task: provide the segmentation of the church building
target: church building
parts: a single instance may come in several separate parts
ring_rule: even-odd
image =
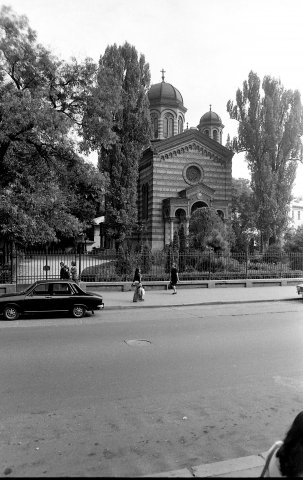
[[[188,232],[190,217],[197,208],[206,207],[213,207],[223,219],[229,219],[231,214],[232,168],[233,152],[222,145],[222,133],[224,126],[218,114],[210,110],[201,117],[199,124],[196,128],[185,128],[185,117],[186,111],[180,91],[164,79],[164,73],[162,69],[162,82],[152,85],[148,93],[152,126],[152,135],[151,146],[145,150],[139,164],[138,203],[138,209],[139,221],[143,227],[144,235],[143,240],[147,240],[153,250],[161,250],[173,240],[174,231],[184,224],[185,231]]]

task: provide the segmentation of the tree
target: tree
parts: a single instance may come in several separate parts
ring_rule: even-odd
[[[231,118],[239,121],[238,136],[232,141],[235,152],[245,151],[248,164],[251,174],[251,186],[253,191],[256,217],[256,226],[261,232],[263,248],[267,247],[270,242],[275,243],[280,242],[283,233],[287,227],[288,219],[288,207],[291,200],[291,193],[296,174],[297,160],[302,161],[302,146],[300,138],[303,133],[303,111],[299,91],[285,90],[280,81],[265,75],[262,83],[263,97],[260,92],[261,82],[257,75],[251,71],[248,77],[248,81],[243,81],[243,90],[238,89],[236,95],[236,104],[229,100],[227,104],[227,110]]]
[[[93,81],[97,67],[88,59],[81,66],[74,60],[70,63],[60,61],[36,41],[36,33],[30,28],[27,17],[15,15],[9,7],[2,7],[0,14],[0,192],[1,199],[0,210],[0,232],[7,239],[24,244],[45,243],[58,240],[61,236],[76,236],[94,216],[102,201],[104,182],[102,177],[96,168],[87,165],[77,153],[77,144],[72,139],[71,133],[76,130],[81,133],[83,115],[87,92]]]
[[[209,247],[213,248],[215,252],[225,251],[229,248],[228,237],[228,230],[224,223],[217,213],[215,209],[207,207],[196,209],[190,218],[189,227],[189,231],[190,243],[193,248],[203,250]]]
[[[253,192],[250,186],[250,181],[243,178],[233,179],[232,180],[232,219],[231,223],[232,229],[235,235],[235,241],[232,250],[235,252],[242,252],[246,251],[247,245],[247,236],[245,232],[249,229],[250,230],[255,228],[255,214],[253,200]]]
[[[294,230],[290,230],[285,236],[284,250],[289,252],[296,253],[302,253],[303,255],[303,224],[296,229]]]
[[[85,145],[90,148],[98,149],[99,157],[99,167],[101,172],[105,174],[108,179],[108,187],[106,193],[106,222],[108,235],[115,239],[117,248],[131,232],[137,221],[137,196],[138,162],[144,148],[148,145],[150,136],[150,121],[147,96],[150,80],[149,67],[143,55],[139,57],[135,48],[126,42],[123,46],[108,46],[103,56],[100,57],[96,88],[92,92],[85,118]]]

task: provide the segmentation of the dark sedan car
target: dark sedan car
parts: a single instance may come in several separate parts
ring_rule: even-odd
[[[80,288],[78,284],[70,280],[42,280],[36,282],[25,290],[17,293],[5,294],[0,295],[0,313],[7,320],[16,320],[20,314],[28,313],[59,312],[70,312],[74,317],[80,318],[84,316],[86,311],[92,311],[104,308],[103,299],[101,295],[85,292]]]

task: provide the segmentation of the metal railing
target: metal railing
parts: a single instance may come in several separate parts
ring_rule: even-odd
[[[132,281],[135,268],[139,266],[142,272],[143,280],[157,281],[168,280],[171,266],[174,261],[178,266],[180,280],[242,279],[275,278],[297,278],[303,276],[303,254],[299,253],[275,254],[248,254],[244,253],[216,254],[210,251],[206,253],[197,251],[181,252],[170,250],[147,253],[127,253],[121,256],[114,251],[105,250],[97,253],[55,252],[44,252],[18,251],[11,254],[9,262],[4,265],[0,265],[0,283],[30,284],[37,280],[60,278],[60,262],[62,261],[70,267],[72,260],[76,262],[81,281],[104,282]]]

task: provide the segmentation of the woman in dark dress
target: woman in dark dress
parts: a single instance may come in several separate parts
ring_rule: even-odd
[[[173,290],[173,294],[175,294],[177,293],[176,288],[176,286],[179,280],[178,273],[178,272],[175,262],[172,266],[171,270],[171,274],[170,281],[172,287],[174,291]]]

